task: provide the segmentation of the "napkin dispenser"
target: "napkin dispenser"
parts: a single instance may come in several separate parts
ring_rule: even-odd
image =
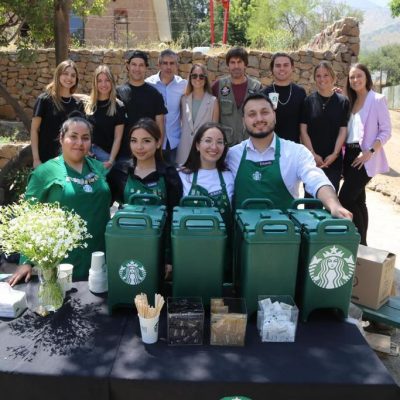
[[[13,289],[8,283],[4,282],[0,282],[0,317],[11,318],[15,318],[19,316],[27,307],[27,301],[25,292]]]

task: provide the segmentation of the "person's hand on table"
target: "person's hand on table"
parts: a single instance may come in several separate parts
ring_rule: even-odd
[[[334,207],[331,207],[330,211],[332,216],[339,218],[342,218],[352,220],[353,218],[353,214],[348,210],[341,205],[340,204]]]
[[[16,285],[19,281],[20,282],[23,278],[25,283],[29,281],[32,275],[32,266],[28,264],[22,264],[17,267],[17,269],[13,275],[9,278],[8,283],[12,286]]]

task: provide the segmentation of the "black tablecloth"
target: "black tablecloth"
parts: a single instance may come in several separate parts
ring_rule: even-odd
[[[112,316],[107,315],[106,300],[88,292],[86,281],[75,284],[63,307],[55,314],[45,318],[40,317],[28,310],[18,319],[0,322],[0,392],[3,399],[94,399],[99,400],[118,399],[218,399],[230,395],[245,395],[253,399],[337,399],[339,395],[344,399],[400,399],[400,391],[380,360],[369,347],[355,326],[329,318],[315,319],[305,324],[299,324],[295,343],[261,343],[253,320],[248,323],[245,347],[191,346],[168,346],[166,342],[166,314],[161,317],[159,343],[145,346],[140,339],[138,319],[133,310],[119,310]],[[35,285],[27,285],[28,292]]]

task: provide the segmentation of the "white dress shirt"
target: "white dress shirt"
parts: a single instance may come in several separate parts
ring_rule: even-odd
[[[333,187],[329,180],[320,168],[316,166],[314,158],[309,150],[303,145],[287,140],[280,138],[280,169],[283,181],[289,192],[295,198],[299,198],[299,186],[302,181],[305,185],[306,191],[315,197],[320,188],[327,185]],[[276,141],[277,136],[274,134],[273,140],[268,148],[261,152],[255,148],[250,138],[245,140],[229,149],[226,160],[228,166],[234,177],[236,177],[244,149],[247,149],[246,159],[255,162],[269,161],[274,160]]]

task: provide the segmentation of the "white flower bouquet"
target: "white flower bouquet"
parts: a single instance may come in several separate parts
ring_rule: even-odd
[[[42,304],[49,304],[53,303],[54,309],[61,307],[63,300],[63,293],[57,281],[57,266],[63,259],[68,257],[68,253],[76,248],[83,248],[88,245],[84,241],[92,236],[87,232],[86,223],[77,213],[63,209],[58,203],[40,203],[33,200],[24,200],[18,203],[0,207],[0,241],[3,251],[8,254],[15,252],[21,253],[37,267],[43,278],[38,294]]]

